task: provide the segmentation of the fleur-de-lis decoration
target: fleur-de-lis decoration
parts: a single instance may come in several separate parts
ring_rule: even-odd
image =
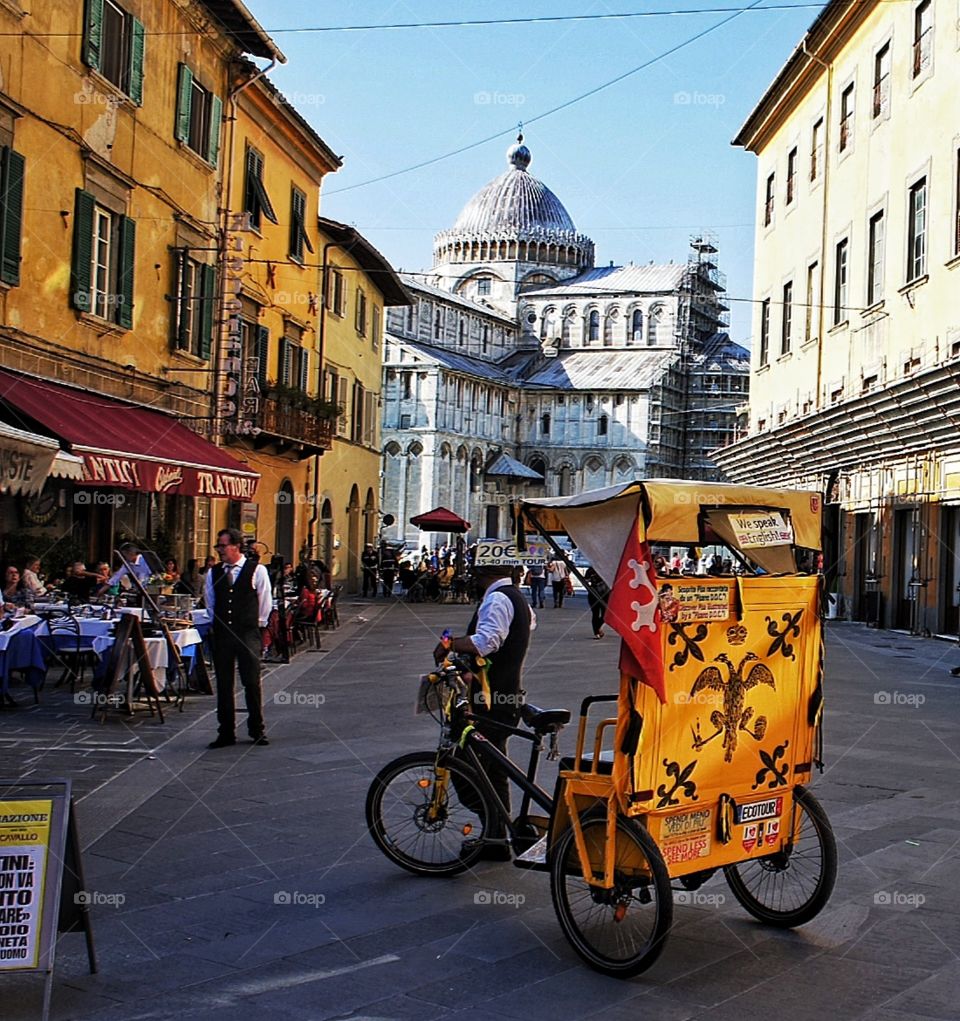
[[[691,625],[674,623],[670,622],[671,631],[668,636],[668,645],[675,645],[682,642],[682,646],[674,655],[673,661],[669,667],[670,672],[677,667],[684,666],[690,657],[704,663],[704,655],[698,644],[708,636],[708,626],[704,623],[698,623],[693,635],[687,635],[686,628]]]
[[[658,785],[657,794],[660,799],[657,804],[658,809],[680,804],[680,799],[673,796],[682,787],[682,794],[693,801],[698,800],[697,787],[696,782],[689,779],[698,761],[694,759],[681,770],[679,763],[665,758],[663,763],[667,777],[673,778],[673,785],[668,792],[665,784]]]
[[[795,660],[793,645],[786,640],[790,638],[800,638],[799,622],[804,612],[803,607],[792,615],[788,611],[782,615],[781,620],[785,623],[781,631],[777,623],[772,617],[766,617],[768,634],[775,638],[767,652],[768,657],[779,651],[786,659]]]
[[[777,765],[778,760],[784,757],[786,749],[789,744],[789,740],[785,740],[783,744],[775,747],[771,756],[763,750],[759,750],[759,756],[765,767],[757,772],[752,789],[755,790],[763,784],[768,774],[773,777],[767,785],[769,789],[787,785],[786,777],[789,767],[789,762],[784,762],[781,767]]]

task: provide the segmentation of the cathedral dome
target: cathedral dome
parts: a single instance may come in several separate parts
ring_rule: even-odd
[[[453,230],[482,234],[506,230],[529,231],[533,230],[576,232],[575,226],[561,202],[545,184],[527,172],[531,157],[529,149],[519,141],[506,152],[510,168],[479,191],[465,206],[455,222]]]
[[[434,266],[508,263],[526,266],[525,273],[532,267],[544,266],[568,275],[593,265],[594,249],[592,240],[578,232],[570,216],[556,195],[542,182],[527,172],[532,156],[521,135],[506,153],[509,169],[477,192],[464,207],[452,228],[441,232],[435,237]]]

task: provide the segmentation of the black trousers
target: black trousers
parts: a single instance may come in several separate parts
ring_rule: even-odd
[[[604,623],[606,608],[605,602],[590,598],[590,607],[592,615],[592,627],[594,635],[599,634]]]
[[[552,585],[554,604],[555,607],[562,607],[564,596],[566,592],[566,580],[560,581],[552,581],[551,585]]]
[[[481,763],[498,798],[511,816],[511,802],[510,779],[507,773],[495,764],[481,758]],[[479,719],[476,725],[478,731],[495,747],[506,755],[508,734],[499,727],[486,725]],[[519,710],[512,708],[506,709],[493,708],[489,714],[489,719],[504,723],[508,726],[515,728],[520,718]],[[506,826],[502,820],[496,818],[487,821],[485,836],[492,839],[501,839],[507,836]],[[457,792],[462,803],[471,810],[477,812],[480,806],[471,789],[460,790],[458,786]],[[487,715],[481,708],[477,713]]]
[[[258,627],[237,632],[215,626],[212,635],[212,655],[216,675],[218,735],[229,738],[235,736],[235,670],[239,673],[244,692],[247,714],[247,729],[250,737],[257,738],[264,735],[264,723],[261,680],[261,655],[262,641]]]
[[[370,596],[376,597],[378,584],[377,579],[377,573],[376,569],[363,568],[362,595],[364,597]]]

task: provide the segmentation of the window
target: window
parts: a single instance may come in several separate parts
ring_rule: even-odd
[[[216,273],[214,267],[200,262],[190,256],[188,250],[182,249],[176,252],[175,261],[176,296],[174,306],[174,336],[177,350],[208,360],[210,356],[216,298]]]
[[[854,111],[854,83],[850,83],[843,91],[841,95],[839,134],[839,151],[844,152],[852,142],[852,138]]]
[[[630,339],[634,343],[642,343],[643,331],[643,312],[639,309],[635,309],[632,315]]]
[[[373,350],[378,350],[382,332],[382,314],[380,306],[374,304],[372,311],[372,334],[371,338]]]
[[[210,164],[216,166],[218,162],[222,116],[222,103],[219,98],[200,84],[186,64],[180,63],[178,74],[177,109],[175,123],[175,137]],[[262,157],[259,171],[262,175]]]
[[[487,277],[478,278],[477,285],[477,296],[488,296],[491,292],[491,280]]]
[[[599,337],[600,321],[599,313],[596,309],[590,312],[588,323],[588,341],[591,343],[598,341]]]
[[[782,298],[781,340],[780,356],[790,353],[792,333],[793,301],[793,284],[791,280],[783,285]]]
[[[357,288],[356,293],[355,316],[355,328],[358,334],[362,336],[366,336],[367,326],[367,301],[366,296],[361,288]]]
[[[955,182],[955,195],[954,197],[955,207],[953,248],[954,254],[960,254],[960,148],[956,153]]]
[[[763,226],[768,226],[773,222],[775,193],[775,174],[770,174],[767,179],[766,183]]]
[[[834,305],[834,326],[844,322],[847,318],[848,276],[849,270],[848,262],[849,252],[849,242],[847,238],[836,244],[835,256]]]
[[[912,71],[913,78],[917,78],[931,67],[932,49],[933,15],[932,6],[930,0],[924,0],[916,8],[914,18],[913,66]]]
[[[116,323],[127,330],[133,327],[133,292],[135,257],[135,224],[133,220],[99,205],[94,195],[82,189],[76,189],[71,290],[70,300],[74,308]]]
[[[648,346],[655,346],[658,342],[658,333],[662,318],[662,306],[654,306],[650,311],[648,318],[647,335],[647,342]]]
[[[874,119],[887,115],[889,109],[891,62],[891,49],[889,41],[875,54],[875,59],[872,113]]]
[[[546,436],[550,434],[551,418],[549,413],[542,414],[541,423],[541,429],[542,435]]]
[[[0,148],[0,281],[12,286],[20,284],[20,271],[22,236],[23,198],[25,163],[24,157],[6,145]]]
[[[819,264],[815,261],[808,266],[806,280],[806,297],[804,337],[805,343],[815,339],[814,332],[814,309],[819,297]]]
[[[608,415],[600,415],[598,419],[598,436],[606,436],[608,433]]]
[[[291,186],[291,205],[289,254],[291,258],[298,262],[303,262],[304,256],[304,248],[311,253],[315,252],[306,230],[306,194],[296,187]]]
[[[417,304],[412,304],[407,306],[406,313],[406,330],[411,333],[416,333],[417,315]]]
[[[346,308],[345,285],[343,273],[338,269],[327,266],[327,285],[325,289],[325,305],[330,308],[335,315],[342,317],[346,315]]]
[[[306,392],[308,388],[308,353],[302,346],[299,337],[285,336],[281,338],[278,350],[278,365],[277,380],[282,386],[298,389]]]
[[[926,235],[927,213],[927,184],[925,176],[911,187],[909,194],[908,227],[907,282],[912,281],[924,275],[926,271]]]
[[[868,306],[880,301],[883,295],[884,255],[884,235],[885,229],[884,212],[880,211],[870,218],[868,226],[868,270],[866,302]]]
[[[277,225],[278,219],[264,185],[263,180],[264,163],[262,155],[250,146],[246,149],[245,173],[244,209],[250,216],[251,227],[260,230],[263,216]]]
[[[809,177],[811,182],[816,181],[822,170],[823,142],[823,132],[824,122],[822,117],[814,123],[811,134],[810,169],[810,173]]]
[[[798,155],[798,149],[795,147],[788,152],[787,165],[786,195],[785,200],[786,205],[789,205],[793,202],[796,195],[796,186]]]
[[[142,104],[145,42],[145,28],[141,22],[112,0],[101,0],[86,4],[83,45],[83,59],[85,64],[100,74],[133,100],[138,105]]]
[[[482,353],[485,354],[488,352],[489,335],[489,325],[485,323],[482,327],[482,341],[481,345]]]
[[[434,326],[434,339],[440,339],[442,335],[443,322],[442,317],[442,310],[438,308],[435,313]]]
[[[458,326],[458,342],[459,346],[464,346],[466,341],[466,321],[461,317]]]
[[[769,338],[770,316],[770,298],[762,300],[761,305],[760,337],[759,366],[762,367],[768,364],[769,356]]]

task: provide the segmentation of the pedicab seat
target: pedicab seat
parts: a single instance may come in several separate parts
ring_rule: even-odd
[[[586,753],[581,756],[579,768],[575,764],[575,756],[563,756],[559,761],[560,771],[592,772],[594,768],[594,758],[592,753]],[[596,772],[601,775],[612,775],[613,765],[614,754],[612,750],[602,751],[596,766]]]

